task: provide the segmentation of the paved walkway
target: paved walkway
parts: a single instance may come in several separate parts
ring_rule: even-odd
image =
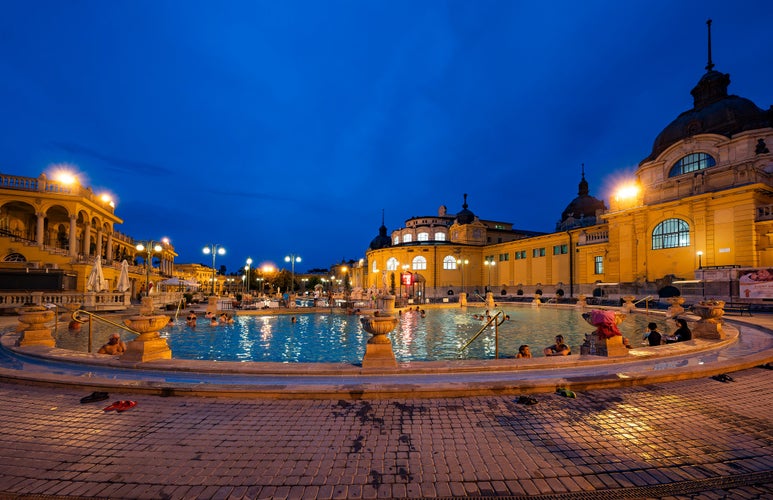
[[[82,391],[0,384],[0,497],[69,498],[362,498],[547,495],[551,498],[637,498],[641,497],[702,498],[769,498],[773,493],[773,419],[769,410],[773,395],[770,369],[754,368],[732,374],[735,381],[725,383],[706,378],[646,386],[578,393],[576,400],[553,394],[537,394],[538,405],[518,405],[514,396],[474,397],[450,399],[401,399],[364,401],[232,399],[112,395],[109,401],[133,397],[138,406],[123,413],[101,411],[105,403],[79,404]]]

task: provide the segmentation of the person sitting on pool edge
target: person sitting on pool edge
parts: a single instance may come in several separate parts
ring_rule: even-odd
[[[547,347],[543,351],[545,356],[563,356],[570,355],[571,351],[568,345],[564,343],[564,337],[561,335],[557,335],[555,338],[555,344]]]
[[[121,339],[119,333],[113,333],[110,337],[107,343],[102,346],[98,351],[99,354],[104,354],[115,355],[124,353],[126,350],[126,345]]]

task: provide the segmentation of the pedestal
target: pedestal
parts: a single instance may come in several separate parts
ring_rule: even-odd
[[[633,301],[634,301],[636,297],[634,296],[626,295],[628,296],[624,296],[621,298],[625,301],[624,302],[622,306],[622,310],[629,313],[636,307]]]
[[[167,343],[166,339],[160,337],[159,332],[162,328],[168,324],[169,318],[165,315],[151,315],[147,316],[135,316],[125,319],[124,322],[128,327],[140,334],[137,338],[128,343],[126,352],[121,355],[121,361],[136,362],[143,362],[158,359],[172,359],[172,353]]]
[[[17,342],[18,346],[42,345],[50,347],[55,347],[55,341],[51,334],[51,329],[45,327],[45,323],[54,319],[55,315],[54,311],[48,309],[42,306],[26,306],[19,309],[19,326],[17,329],[21,331],[21,336]]]
[[[215,314],[217,313],[218,297],[214,295],[208,297],[208,303],[206,308],[206,312],[209,313]]]
[[[584,308],[588,306],[586,301],[587,297],[583,294],[580,294],[578,297],[577,304],[576,302],[576,307],[580,308]]]
[[[666,299],[671,305],[667,311],[667,318],[674,318],[681,314],[685,311],[682,305],[685,301],[685,299],[681,297],[670,297]]]
[[[708,301],[704,301],[692,306],[693,312],[702,318],[697,322],[692,330],[693,338],[716,339],[722,339],[726,338],[726,334],[722,329],[722,318],[724,314],[724,301],[712,300]]]
[[[493,292],[486,292],[485,303],[485,307],[490,310],[494,308],[495,304],[494,298],[493,296]]]
[[[376,298],[377,309],[381,312],[387,315],[394,313],[395,297],[391,295],[383,295]]]
[[[532,304],[534,306],[540,306],[541,304],[541,294],[535,294],[533,299]]]
[[[467,293],[465,292],[461,292],[459,296],[459,303],[460,307],[466,307],[467,305]]]
[[[628,356],[628,349],[622,342],[623,337],[619,335],[607,339],[600,336],[594,332],[586,337],[585,343],[580,347],[580,355],[592,355],[610,357]]]
[[[386,334],[392,331],[397,324],[397,319],[392,316],[368,316],[361,318],[361,322],[365,330],[373,335],[368,341],[366,347],[366,351],[362,363],[363,369],[376,368],[397,368],[397,362],[393,351],[391,342]]]

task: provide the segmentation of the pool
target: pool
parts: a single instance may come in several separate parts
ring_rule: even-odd
[[[325,314],[300,314],[293,315],[238,316],[233,324],[210,327],[208,321],[200,318],[195,328],[188,327],[182,321],[161,331],[161,335],[166,338],[175,359],[231,361],[263,361],[288,363],[325,362],[360,363],[364,355],[366,342],[370,335],[363,330],[358,315]],[[482,312],[479,308],[457,309],[429,309],[424,317],[417,311],[404,311],[399,317],[398,326],[389,335],[397,361],[424,361],[466,359],[492,359],[495,355],[495,330],[491,327],[462,352],[461,347],[483,326],[483,322],[473,318],[473,314]],[[514,356],[520,344],[529,344],[535,357],[542,357],[542,349],[552,343],[556,334],[561,333],[577,355],[585,334],[594,330],[580,317],[581,311],[576,309],[517,307],[502,308],[511,318],[499,327],[499,357]],[[634,346],[639,345],[647,322],[656,321],[665,333],[674,328],[661,317],[654,318],[640,314],[630,314],[619,328]],[[85,334],[62,332],[65,342],[58,339],[57,346],[85,351],[82,338],[78,339],[82,347],[66,346]],[[104,342],[107,332],[94,334],[94,351]]]

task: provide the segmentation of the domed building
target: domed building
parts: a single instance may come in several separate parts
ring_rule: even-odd
[[[578,195],[574,200],[573,199],[562,213],[560,221],[556,225],[556,231],[564,231],[579,227],[585,227],[594,225],[599,222],[598,216],[606,210],[605,202],[589,195],[589,186],[584,176],[584,166],[583,164],[582,175],[578,190]]]
[[[409,218],[404,228],[393,231],[391,247],[371,250],[366,255],[367,283],[378,286],[385,271],[398,284],[405,273],[421,273],[426,282],[425,296],[417,297],[402,287],[392,290],[408,302],[418,300],[448,301],[452,295],[490,290],[503,299],[540,292],[545,296],[609,295],[657,296],[661,290],[677,288],[682,294],[699,301],[704,295],[736,302],[773,299],[773,211],[773,107],[764,110],[748,99],[728,93],[730,76],[715,70],[709,48],[707,71],[692,90],[693,107],[681,113],[656,136],[652,148],[638,166],[631,185],[610,197],[609,206],[591,195],[583,170],[577,195],[565,208],[552,234],[512,230],[512,224],[479,219],[469,208],[466,194],[461,212],[449,217],[444,210],[435,217]],[[748,284],[748,277],[770,276],[771,280],[755,287]]]

